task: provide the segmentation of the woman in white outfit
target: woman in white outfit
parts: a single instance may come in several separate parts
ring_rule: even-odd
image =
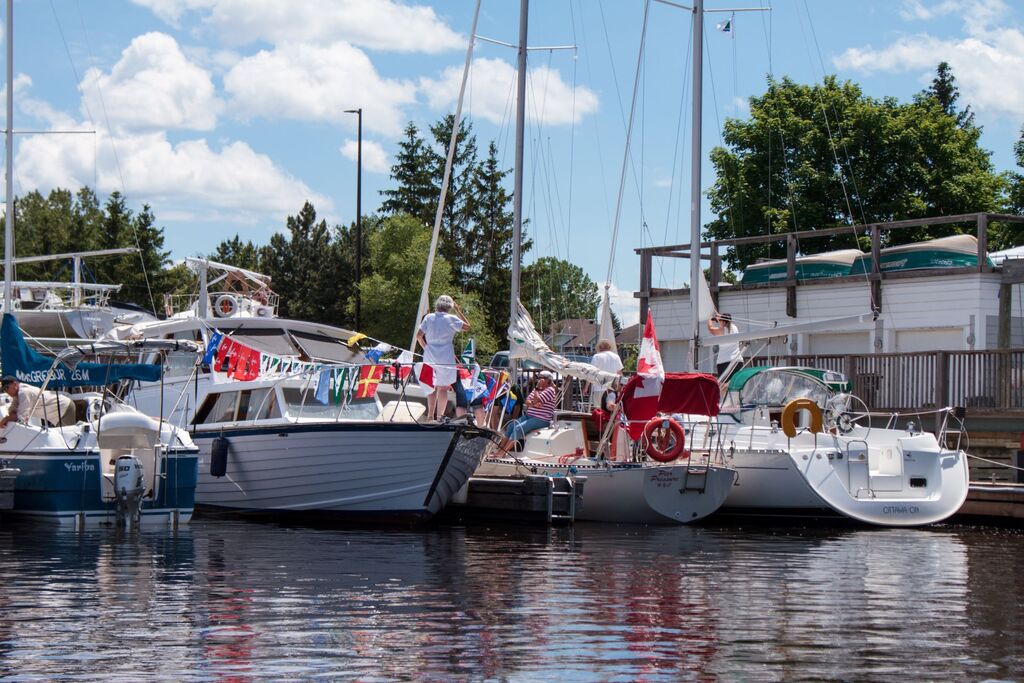
[[[591,365],[611,374],[621,375],[623,368],[623,364],[618,354],[614,351],[612,342],[608,340],[600,340],[597,344],[597,351],[591,359]],[[592,384],[591,389],[591,408],[603,408],[601,399],[606,390],[601,384]],[[613,385],[608,389],[614,392],[617,386]]]
[[[449,386],[458,379],[453,339],[458,332],[470,330],[470,324],[459,307],[449,295],[440,295],[435,302],[435,312],[426,315],[420,325],[416,339],[423,348],[423,363],[431,367],[432,371],[433,392],[428,395],[427,419],[440,419],[446,409]]]
[[[733,342],[719,344],[717,360],[717,371],[720,383],[729,378],[724,374],[734,361],[742,362],[743,356],[739,343]],[[727,313],[720,313],[716,311],[707,322],[707,329],[714,336],[720,336],[730,334],[736,334],[740,331],[732,321],[731,315]]]

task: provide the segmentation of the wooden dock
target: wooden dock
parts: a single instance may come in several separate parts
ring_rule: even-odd
[[[465,520],[477,519],[519,521],[546,524],[571,524],[575,519],[576,511],[582,503],[585,477],[556,477],[541,475],[530,475],[523,477],[470,477],[463,496],[458,496],[449,503],[444,512],[445,516]]]
[[[974,522],[987,520],[1018,524],[1024,523],[1024,484],[1010,483],[971,482],[967,500],[955,516],[955,521]]]
[[[0,463],[0,510],[9,510],[13,508],[14,500],[14,490],[15,480],[20,471],[19,469],[5,467]]]

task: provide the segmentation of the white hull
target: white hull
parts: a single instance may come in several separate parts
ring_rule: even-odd
[[[299,424],[203,431],[194,435],[201,451],[199,483],[196,496],[197,506],[249,512],[276,513],[325,513],[335,516],[382,518],[400,517],[427,518],[437,513],[465,483],[481,461],[487,440],[480,430],[465,427],[372,422],[341,422],[333,424]],[[211,477],[209,467],[213,438],[223,435],[230,443],[226,477]]]
[[[965,501],[969,486],[967,455],[961,451],[942,449],[933,435],[900,430],[856,427],[846,435],[799,433],[792,440],[771,427],[722,425],[724,443],[732,447],[729,462],[740,472],[738,481],[722,509],[730,513],[838,514],[866,523],[884,526],[911,526],[935,523],[953,515]],[[703,438],[703,424],[695,429],[698,441]]]
[[[476,472],[480,476],[521,476],[526,472],[558,477],[572,475],[587,478],[581,504],[576,510],[576,520],[586,521],[653,524],[682,524],[702,519],[719,509],[732,487],[736,474],[731,468],[704,466],[635,464],[631,465],[603,463],[591,460],[581,460],[569,465],[554,464],[532,459],[520,460],[526,468],[511,459],[487,459]]]

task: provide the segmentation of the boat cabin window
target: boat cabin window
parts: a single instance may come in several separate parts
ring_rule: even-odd
[[[196,414],[195,424],[203,424],[224,423],[279,418],[281,414],[275,394],[271,388],[264,388],[255,390],[229,391],[209,394]]]
[[[824,408],[830,395],[829,390],[815,378],[801,373],[781,371],[764,371],[752,377],[741,389],[742,404],[746,406],[758,406],[781,407],[796,398],[808,398]]]
[[[353,397],[347,404],[337,405],[330,401],[326,405],[316,400],[314,388],[309,388],[304,391],[298,387],[285,387],[283,392],[288,418],[305,418],[329,420],[345,419],[372,420],[376,418],[379,412],[376,398],[366,398],[358,399]]]

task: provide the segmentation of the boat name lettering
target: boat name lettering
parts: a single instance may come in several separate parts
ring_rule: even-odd
[[[96,464],[89,462],[80,462],[76,463],[70,462],[66,462],[65,467],[67,471],[71,472],[94,471],[96,468]]]
[[[651,482],[656,486],[660,488],[668,487],[678,481],[678,477],[669,470],[660,470],[660,469],[652,473],[651,478]]]
[[[882,510],[883,514],[917,514],[919,510],[918,506],[908,505],[893,505],[883,507]]]
[[[70,381],[87,383],[95,381],[98,385],[107,383],[101,378],[92,378],[90,369],[77,368],[72,371],[58,366],[51,371],[41,370],[34,370],[28,371],[16,370],[15,374],[19,381],[31,384],[42,384],[48,380],[52,383],[61,383]]]

